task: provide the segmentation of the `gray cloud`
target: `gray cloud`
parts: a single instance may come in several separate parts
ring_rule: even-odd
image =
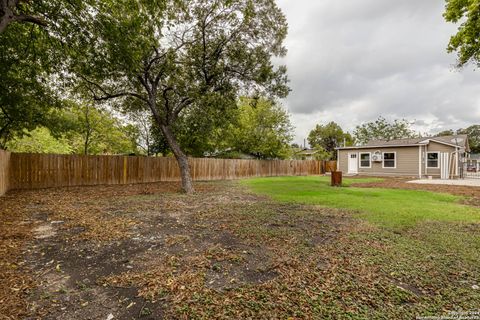
[[[292,114],[293,121],[297,129],[297,142],[301,142],[315,124],[334,120],[350,131],[358,124],[375,119],[381,115],[387,118],[405,118],[416,121],[414,127],[421,132],[433,132],[444,129],[464,127],[473,123],[480,123],[480,72],[469,69],[458,71],[454,69],[455,55],[445,53],[449,37],[456,31],[456,26],[446,23],[443,19],[444,2],[436,0],[408,0],[396,1],[374,0],[351,0],[347,1],[325,0],[278,0],[287,17],[290,29],[286,43],[289,53],[283,61],[288,67],[292,91],[285,104]]]

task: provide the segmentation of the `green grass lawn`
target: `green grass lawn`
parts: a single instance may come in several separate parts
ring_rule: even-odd
[[[260,178],[244,180],[240,182],[256,193],[269,196],[275,200],[283,202],[290,202],[316,205],[334,208],[354,210],[359,211],[360,216],[373,223],[388,227],[398,228],[412,226],[424,221],[446,221],[469,222],[480,222],[480,209],[460,204],[461,197],[425,191],[375,188],[358,188],[349,186],[355,182],[369,182],[379,180],[374,178],[358,179],[344,179],[344,187],[330,187],[329,182],[329,177],[311,177],[288,177]]]
[[[347,229],[340,233],[340,238],[327,244],[323,252],[312,254],[321,259],[330,256],[329,270],[322,275],[330,285],[321,288],[322,300],[317,304],[313,303],[318,310],[317,318],[362,319],[414,319],[419,316],[448,316],[450,311],[462,311],[477,310],[480,303],[480,270],[477,265],[480,260],[480,208],[461,204],[461,197],[450,195],[417,190],[370,188],[359,188],[351,185],[355,182],[368,182],[376,179],[345,179],[343,188],[329,187],[329,177],[280,177],[244,180],[240,183],[255,193],[265,195],[283,205],[314,205],[313,212],[320,207],[327,211],[332,208],[330,215],[341,214],[353,219],[348,222]],[[291,222],[301,220],[293,209],[289,214]],[[252,223],[259,225],[256,216],[251,214]],[[267,235],[270,229],[266,227],[262,234]],[[289,256],[290,250],[283,255]]]

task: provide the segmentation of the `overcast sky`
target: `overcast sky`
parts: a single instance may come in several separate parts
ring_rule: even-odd
[[[396,1],[374,0],[277,0],[286,15],[289,25],[289,35],[285,43],[289,53],[283,62],[287,65],[292,92],[284,103],[292,115],[292,121],[296,128],[296,142],[302,142],[316,123],[338,122],[344,129],[353,130],[357,124],[375,119],[381,115],[388,119],[404,118],[416,122],[413,126],[417,131],[433,133],[446,129],[464,127],[474,123],[480,123],[480,70],[474,71],[472,65],[458,72],[453,67],[456,58],[455,54],[446,54],[446,47],[450,37],[457,28],[443,20],[444,0],[402,0]]]

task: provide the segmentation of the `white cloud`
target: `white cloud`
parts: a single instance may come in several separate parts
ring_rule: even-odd
[[[292,114],[293,123],[297,127],[296,141],[301,143],[316,123],[336,122],[346,129],[351,130],[361,122],[373,120],[381,115],[389,119],[404,118],[417,121],[413,128],[424,132],[463,127],[475,123],[480,123],[480,72],[467,69],[460,71],[454,71],[455,55],[445,53],[449,38],[455,31],[456,27],[445,22],[442,17],[444,2],[436,0],[406,0],[402,1],[362,0],[337,1],[333,0],[278,0],[287,17],[290,29],[286,44],[289,51],[283,62],[287,64],[292,91],[285,104]]]

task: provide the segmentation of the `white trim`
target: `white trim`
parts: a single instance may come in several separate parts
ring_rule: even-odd
[[[436,143],[442,144],[454,147],[458,147],[461,148],[461,146],[454,144],[438,140],[434,139],[430,139],[427,141],[431,142],[432,141]]]
[[[457,149],[455,153],[455,159],[454,157],[455,165],[455,176],[458,176],[459,174],[459,155],[460,149],[458,146]]]
[[[427,158],[428,146],[429,145],[425,145],[423,156],[424,154],[424,163],[425,171],[425,175],[428,176]]]
[[[432,169],[439,169],[440,167],[440,153],[441,152],[437,151],[426,152],[426,164],[427,168]],[[428,163],[429,160],[428,157],[429,154],[437,154],[437,166],[435,167],[429,166]]]
[[[342,147],[338,147],[334,149],[339,150],[353,150],[362,149],[381,148],[388,148],[397,147],[395,148],[402,147],[414,147],[420,145],[417,143],[413,144],[409,144],[395,145],[368,145],[362,146]]]
[[[371,152],[359,152],[358,154],[359,168],[365,169],[364,168],[370,169],[372,166],[372,156]],[[368,154],[369,156],[369,166],[362,166],[361,162],[362,162],[361,158],[362,154]]]
[[[433,142],[445,145],[454,147],[465,148],[465,147],[460,146],[450,143],[430,138],[416,143],[407,144],[391,145],[368,145],[362,146],[342,147],[338,147],[334,149],[341,150],[350,150],[361,149],[376,148],[380,148],[401,147],[409,147],[423,145],[430,144],[428,143]]]
[[[394,150],[393,152],[382,152],[382,169],[396,169],[397,159],[397,154]],[[387,153],[393,153],[394,155],[394,167],[386,167],[384,166],[385,162],[385,154]]]
[[[337,171],[340,171],[340,150],[337,150]]]

